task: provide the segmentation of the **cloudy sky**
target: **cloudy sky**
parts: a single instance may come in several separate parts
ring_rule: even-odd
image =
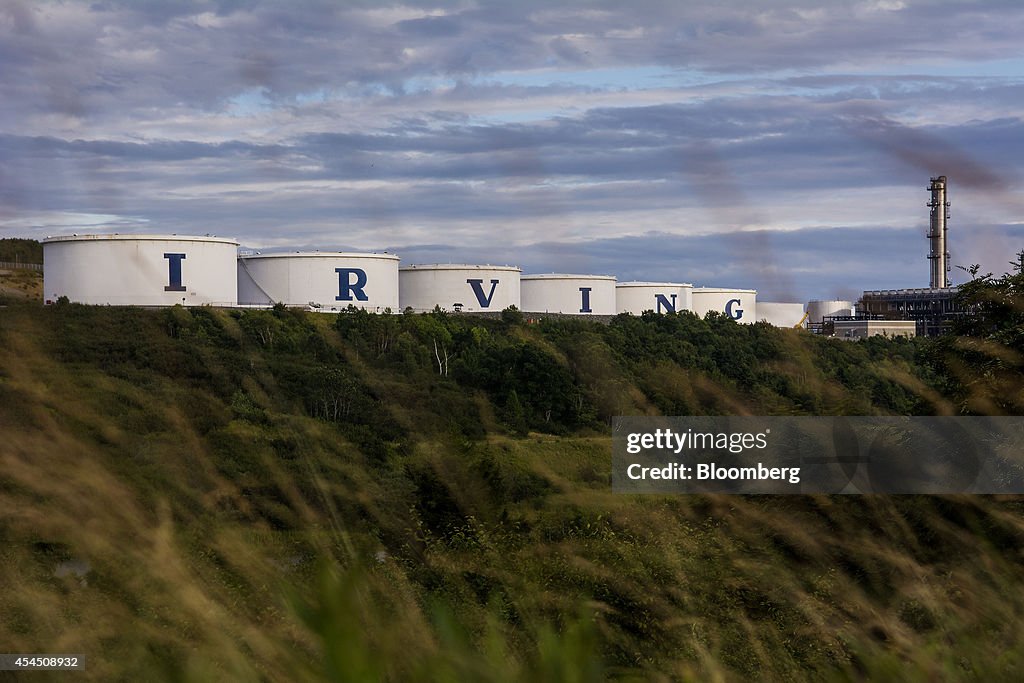
[[[0,237],[92,232],[207,233],[230,236],[252,248],[335,248],[394,251],[407,263],[468,261],[521,265],[526,272],[584,272],[761,289],[761,299],[794,300],[857,295],[862,289],[927,285],[925,188],[931,175],[950,177],[952,262],[1002,273],[1014,252],[1024,247],[1024,3],[1014,0],[721,1],[714,5],[673,0],[350,2],[165,2],[161,0],[67,2],[0,0]]]

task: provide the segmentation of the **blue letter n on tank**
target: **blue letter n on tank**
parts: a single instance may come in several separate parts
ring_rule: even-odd
[[[677,295],[675,294],[670,295],[671,301],[663,294],[656,294],[657,313],[676,313]]]

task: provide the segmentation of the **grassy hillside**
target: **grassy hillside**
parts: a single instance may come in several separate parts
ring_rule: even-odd
[[[43,272],[33,270],[0,268],[0,306],[9,300],[24,300],[41,301],[43,297]],[[0,239],[0,262],[19,264],[42,264],[42,244],[34,240],[9,238]]]
[[[877,339],[857,344],[689,315],[616,319],[610,326],[571,322],[526,326],[514,312],[492,322],[464,316],[332,316],[285,311],[154,310],[14,304],[0,310],[0,580],[0,638],[7,652],[83,653],[90,659],[84,678],[94,680],[517,680],[972,679],[1010,679],[1023,673],[1024,509],[1016,498],[635,496],[611,495],[609,419],[616,414],[750,414],[1014,412],[1019,404],[1020,366],[1010,357],[990,379],[966,384],[957,380],[988,346]]]
[[[43,297],[43,272],[20,269],[0,269],[0,305],[10,300],[42,302]]]

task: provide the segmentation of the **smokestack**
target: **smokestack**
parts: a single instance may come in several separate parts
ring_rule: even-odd
[[[947,220],[949,216],[947,209],[950,205],[946,198],[946,183],[947,179],[945,175],[934,178],[930,178],[931,183],[928,189],[931,194],[931,199],[927,206],[931,209],[929,231],[927,235],[929,243],[930,288],[947,288],[949,284],[947,274],[950,270],[947,237]]]

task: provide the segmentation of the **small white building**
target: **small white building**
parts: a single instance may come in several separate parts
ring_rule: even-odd
[[[879,336],[893,337],[900,336],[910,338],[916,336],[917,322],[912,320],[835,320],[834,325],[834,337],[849,340],[861,339],[873,336]]]

